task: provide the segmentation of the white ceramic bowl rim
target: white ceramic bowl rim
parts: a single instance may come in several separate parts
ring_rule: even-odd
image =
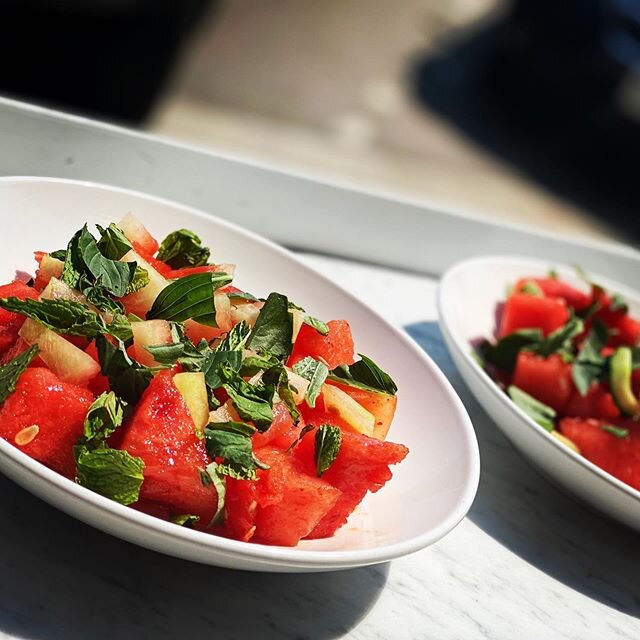
[[[277,567],[283,563],[303,568],[339,568],[384,562],[419,550],[440,539],[458,525],[471,507],[479,484],[480,462],[478,446],[473,427],[464,406],[447,379],[431,359],[413,340],[400,330],[392,326],[375,311],[367,307],[368,312],[392,329],[396,337],[418,355],[437,378],[461,425],[469,466],[465,484],[454,509],[436,526],[421,534],[400,542],[369,548],[349,550],[316,550],[271,546],[233,540],[179,526],[119,504],[85,488],[49,469],[0,438],[0,450],[4,455],[68,494],[81,499],[119,519],[161,534],[172,539],[186,541],[192,545],[208,549],[214,548],[239,558],[254,558]],[[46,183],[78,185],[132,196],[178,209],[205,220],[215,219],[217,224],[245,235],[277,252],[290,258],[290,252],[270,241],[237,225],[185,205],[141,192],[88,181],[32,176],[0,177],[0,183]],[[343,292],[356,306],[366,306],[359,299],[331,280],[331,286]],[[329,282],[329,279],[300,261],[299,268]]]
[[[522,264],[525,269],[529,266],[533,268],[549,268],[551,262],[528,257],[503,255],[493,255],[471,258],[457,263],[445,274],[438,291],[438,303],[443,330],[446,331],[451,340],[458,344],[463,357],[476,377],[499,398],[501,403],[516,416],[524,419],[537,437],[546,439],[566,456],[580,463],[616,490],[621,491],[640,501],[640,491],[625,483],[560,442],[545,429],[534,421],[511,400],[480,365],[472,355],[472,345],[465,343],[449,329],[443,315],[445,290],[450,279],[454,280],[458,273],[489,263],[501,262]],[[595,281],[611,291],[619,293],[626,298],[640,301],[640,294],[628,287],[604,277],[589,272]],[[553,266],[559,269],[568,270],[572,267],[553,262]]]

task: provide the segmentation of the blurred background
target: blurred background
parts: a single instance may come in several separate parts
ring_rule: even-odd
[[[428,200],[442,206],[576,235],[615,237],[636,245],[640,243],[640,0],[0,0],[0,94],[149,130],[220,151],[311,174]]]

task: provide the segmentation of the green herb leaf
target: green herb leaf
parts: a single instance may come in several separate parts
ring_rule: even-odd
[[[297,390],[291,386],[287,372],[284,366],[280,362],[269,369],[262,375],[262,382],[268,387],[274,387],[276,391],[275,395],[272,400],[274,404],[279,401],[283,401],[289,412],[293,422],[297,425],[300,418],[300,414],[297,408],[295,400],[295,394]]]
[[[328,325],[324,322],[312,316],[306,315],[303,321],[304,324],[306,324],[314,329],[319,333],[324,336],[328,335],[329,331]]]
[[[40,300],[26,299],[22,300],[14,297],[0,300],[0,307],[7,310],[24,315],[37,321],[56,332],[70,335],[91,337],[108,332],[105,321],[93,311],[80,302],[64,299],[44,299]]]
[[[131,456],[128,452],[123,450],[104,448],[89,449],[85,446],[81,445],[74,448],[76,460],[76,481],[81,485],[89,489],[124,505],[132,504],[138,501],[140,489],[144,480],[143,472],[145,464],[141,458]]]
[[[181,514],[179,515],[171,516],[169,521],[174,524],[188,528],[193,528],[196,523],[200,520],[200,516],[189,514]]]
[[[124,314],[124,308],[123,304],[112,297],[103,286],[87,284],[84,276],[78,285],[90,304],[102,311],[109,312],[113,314]]]
[[[288,310],[288,300],[286,296],[273,292],[268,297],[256,321],[247,343],[248,347],[259,352],[268,352],[280,360],[284,360],[291,354],[293,327],[292,318]]]
[[[137,265],[133,277],[128,286],[126,292],[128,294],[134,293],[142,289],[148,285],[150,281],[149,274],[147,270]]]
[[[529,280],[522,284],[518,292],[530,295],[537,297],[543,297],[543,293],[539,285],[533,281]]]
[[[544,357],[547,357],[552,354],[562,350],[566,350],[571,348],[571,339],[584,331],[584,322],[579,318],[575,317],[571,317],[566,324],[561,327],[550,334],[547,338],[542,341],[540,345],[534,348],[535,352]]]
[[[207,265],[210,255],[210,249],[203,246],[200,238],[194,232],[184,229],[180,229],[171,233],[162,241],[156,258],[169,265],[174,269]]]
[[[2,405],[11,394],[15,391],[17,383],[20,377],[30,364],[37,356],[39,352],[39,348],[35,344],[4,365],[0,366],[0,405]]]
[[[235,300],[250,302],[257,302],[261,300],[252,294],[247,292],[237,291],[227,293],[228,298],[232,301]]]
[[[607,344],[609,337],[609,332],[606,326],[602,322],[596,321],[591,329],[580,350],[572,366],[572,378],[575,385],[581,395],[586,395],[592,383],[606,376],[607,371],[606,366],[606,359],[601,354],[603,347]]]
[[[241,418],[253,422],[259,431],[266,431],[271,425],[273,421],[273,413],[272,402],[267,398],[273,398],[274,389],[255,385],[251,385],[239,379],[233,387],[231,384],[224,384],[223,386]]]
[[[204,478],[207,478],[209,484],[213,483],[217,496],[217,505],[216,512],[208,526],[222,525],[224,522],[224,510],[226,498],[226,476],[220,472],[218,463],[213,462],[209,464],[201,475],[204,484]]]
[[[390,376],[379,367],[376,363],[366,356],[362,354],[358,354],[362,359],[349,366],[343,365],[338,367],[331,372],[332,376],[336,378],[340,381],[350,385],[385,393],[393,396],[397,391],[397,386]]]
[[[66,250],[55,250],[57,251],[50,252],[49,255],[51,257],[61,261],[64,262],[66,258]]]
[[[337,457],[341,447],[341,431],[338,426],[328,425],[322,425],[317,430],[315,436],[315,456],[316,472],[318,477],[322,476],[330,467]]]
[[[623,439],[629,436],[629,429],[620,427],[613,425],[606,424],[601,426],[601,430],[609,433],[619,439]]]
[[[154,302],[151,309],[147,314],[147,319],[162,319],[176,321],[183,321],[190,319],[209,326],[217,326],[215,322],[215,309],[213,295],[214,290],[231,282],[232,276],[222,273],[198,273],[175,280],[162,290]]]
[[[321,391],[322,386],[326,380],[329,373],[328,367],[323,363],[310,357],[307,357],[292,366],[294,371],[309,381],[309,386],[305,394],[305,400],[309,407],[315,407],[315,403]]]
[[[86,224],[81,231],[78,239],[77,246],[82,261],[87,269],[99,284],[116,297],[122,297],[126,294],[130,284],[135,276],[137,266],[136,262],[121,262],[107,258],[101,253],[94,237],[89,233]]]
[[[90,406],[84,423],[84,436],[85,442],[92,441],[95,443],[104,442],[115,430],[122,425],[126,403],[116,396],[115,392],[111,391],[110,392],[101,394]]]
[[[624,313],[628,313],[629,309],[628,305],[624,299],[619,294],[615,293],[611,297],[610,311],[618,311]]]
[[[513,402],[533,420],[549,432],[553,431],[555,427],[554,420],[556,416],[556,412],[550,407],[542,403],[516,386],[512,385],[508,387],[508,393]]]
[[[111,260],[119,260],[127,253],[134,248],[119,227],[112,222],[105,230],[100,225],[96,225],[101,235],[97,245],[102,255]]]
[[[499,339],[494,346],[486,340],[479,346],[479,352],[484,361],[503,371],[510,372],[514,370],[519,352],[524,348],[539,344],[544,337],[540,329],[521,329]]]
[[[249,355],[243,359],[239,370],[239,374],[244,377],[251,377],[255,375],[260,371],[265,371],[279,364],[279,360],[268,353],[263,355]]]
[[[248,435],[237,430],[227,430],[230,423],[212,423],[205,430],[205,439],[207,451],[213,459],[221,458],[223,462],[219,463],[216,470],[218,474],[226,475],[238,479],[256,480],[258,469],[268,469],[268,466],[262,463],[254,456],[251,441]],[[221,428],[221,424],[227,425]]]
[[[100,335],[96,339],[96,345],[102,372],[108,379],[112,390],[129,404],[135,405],[153,378],[154,370],[143,366],[131,359],[127,354],[123,343],[119,341],[118,346],[112,345],[104,336]]]
[[[636,369],[640,368],[640,347],[636,347],[632,348],[632,369]]]

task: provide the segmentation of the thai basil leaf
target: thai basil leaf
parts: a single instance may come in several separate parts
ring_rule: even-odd
[[[602,378],[606,375],[606,358],[601,355],[601,351],[607,343],[609,338],[609,331],[606,326],[602,322],[596,321],[591,329],[580,350],[572,366],[572,378],[575,385],[581,395],[586,395],[590,387],[593,382]]]
[[[332,376],[349,385],[362,387],[394,396],[397,391],[397,386],[390,376],[368,357],[362,354],[358,354],[362,359],[349,366],[343,365],[338,367],[331,372]]]
[[[206,487],[213,483],[217,496],[217,504],[216,511],[208,526],[221,525],[224,523],[224,510],[226,499],[226,476],[220,472],[219,465],[214,461],[208,465],[201,475],[202,482]]]
[[[134,248],[119,227],[112,222],[106,229],[101,227],[100,225],[96,225],[101,235],[97,245],[102,255],[111,260],[119,260],[127,253]]]
[[[17,383],[20,377],[30,364],[37,356],[39,352],[39,348],[35,345],[0,367],[0,405],[2,405],[11,394],[15,391]]]
[[[174,269],[178,269],[188,267],[203,266],[207,264],[210,257],[210,249],[203,246],[201,240],[196,234],[189,230],[183,229],[179,229],[169,234],[162,242],[157,254],[157,259],[169,265]]]
[[[545,429],[550,432],[555,429],[554,420],[556,416],[556,412],[550,407],[544,404],[514,385],[510,385],[507,390],[510,397],[516,405],[528,415],[533,420]]]
[[[341,431],[339,427],[331,425],[322,425],[317,430],[315,436],[315,446],[314,453],[316,468],[316,472],[318,477],[322,476],[330,467],[338,456],[341,446]]]
[[[239,371],[240,375],[244,377],[252,377],[260,371],[265,371],[279,364],[279,360],[268,353],[263,355],[249,355],[243,359]]]
[[[66,250],[55,250],[57,251],[50,252],[49,255],[51,257],[61,261],[64,262],[66,258]]]
[[[215,320],[215,309],[213,295],[214,290],[231,282],[232,276],[222,273],[197,273],[173,281],[160,292],[147,315],[147,319],[162,319],[181,322],[190,319],[209,326],[217,326]]]
[[[306,403],[311,407],[315,407],[315,403],[321,391],[323,385],[326,380],[329,373],[328,367],[323,363],[310,357],[307,357],[292,366],[294,371],[309,381],[309,385],[305,394]]]
[[[286,296],[273,292],[268,297],[257,319],[247,342],[248,347],[259,352],[268,352],[280,360],[284,360],[290,355],[292,347],[293,322],[288,310],[288,301]]]
[[[237,300],[249,302],[257,302],[261,300],[249,292],[237,291],[227,293],[230,300]]]
[[[138,501],[140,489],[144,480],[143,472],[145,466],[142,458],[134,457],[124,450],[104,448],[90,449],[82,444],[73,448],[76,459],[76,481],[81,485],[93,491],[124,505],[132,504]]]

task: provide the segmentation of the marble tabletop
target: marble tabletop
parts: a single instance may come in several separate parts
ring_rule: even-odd
[[[640,552],[639,536],[591,512],[548,483],[516,453],[475,401],[457,373],[442,342],[435,315],[435,283],[425,277],[306,254],[305,258],[408,331],[430,354],[453,383],[472,416],[480,444],[482,471],[478,496],[467,518],[448,536],[430,548],[388,564],[342,572],[304,575],[260,574],[218,569],[163,556],[101,533],[57,511],[0,476],[4,521],[0,531],[0,638],[60,639],[73,640],[204,638],[232,639],[259,638],[386,640],[423,639],[616,640],[640,638]]]

